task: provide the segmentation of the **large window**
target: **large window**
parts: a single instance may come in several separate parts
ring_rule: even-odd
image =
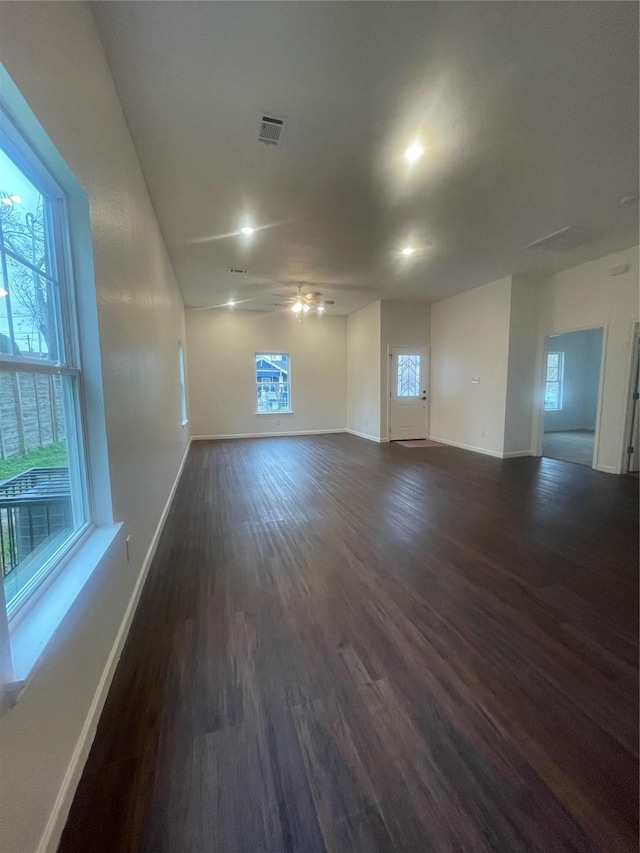
[[[563,395],[564,353],[560,352],[550,352],[547,355],[545,392],[544,407],[546,411],[562,410]]]
[[[81,379],[69,245],[67,212],[64,194],[15,133],[0,136],[0,260],[1,274],[0,305],[0,564],[9,616],[17,610],[54,566],[87,524],[89,515],[83,448],[80,385]]]
[[[288,353],[256,353],[255,358],[256,384],[257,399],[256,412],[260,414],[273,413],[291,413],[290,380],[290,358]]]

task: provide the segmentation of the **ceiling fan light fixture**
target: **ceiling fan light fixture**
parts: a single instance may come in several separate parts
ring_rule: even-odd
[[[303,307],[302,303],[298,301],[293,304],[291,308],[292,312],[296,314],[300,313],[303,309]]]
[[[311,307],[308,303],[304,303],[302,306],[302,309],[304,313],[308,313],[310,311]]]
[[[321,313],[325,311],[325,306],[323,305],[318,305],[317,307],[317,311]]]

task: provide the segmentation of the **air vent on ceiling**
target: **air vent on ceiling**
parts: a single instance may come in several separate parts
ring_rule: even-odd
[[[284,118],[272,115],[263,114],[261,118],[258,140],[268,145],[278,145],[284,129],[285,122]]]
[[[599,239],[600,234],[584,229],[568,226],[527,245],[525,248],[530,249],[538,249],[548,251],[565,252]]]
[[[245,274],[249,271],[245,269],[235,268],[230,268],[230,272],[236,274]]]

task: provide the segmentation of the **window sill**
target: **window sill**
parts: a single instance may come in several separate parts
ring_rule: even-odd
[[[260,412],[256,411],[255,414],[261,416],[283,416],[292,415],[296,413],[291,410],[290,411],[278,412]]]
[[[48,644],[88,580],[110,550],[122,525],[116,524],[94,528],[76,551],[72,553],[62,569],[24,615],[13,624],[9,624],[12,660],[13,680],[4,686],[4,691],[10,704],[14,704],[44,656]]]

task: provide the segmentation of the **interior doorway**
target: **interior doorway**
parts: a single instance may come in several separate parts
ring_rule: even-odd
[[[594,328],[548,336],[545,354],[545,383],[542,456],[589,466],[594,465],[595,435],[598,412],[603,333],[603,328]]]
[[[390,388],[389,403],[389,437],[391,441],[399,440],[426,439],[428,431],[428,411],[427,388],[428,373],[427,350],[420,348],[407,348],[391,347],[389,353],[389,384]]]

